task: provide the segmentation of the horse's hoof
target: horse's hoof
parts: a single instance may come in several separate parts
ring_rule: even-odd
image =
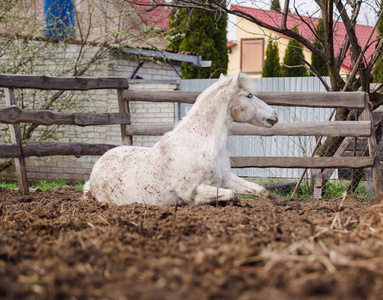
[[[239,194],[238,196],[237,192],[233,191],[234,192],[234,196],[232,200],[233,203],[238,203],[239,201]]]
[[[95,200],[91,192],[89,191],[84,191],[83,195],[82,196],[82,200],[85,201],[91,201]]]
[[[271,201],[274,205],[279,206],[283,206],[287,205],[288,201],[288,199],[275,195],[272,195],[275,197],[272,197]]]
[[[107,209],[109,206],[110,205],[106,202],[100,202],[99,205],[99,207],[103,209]]]

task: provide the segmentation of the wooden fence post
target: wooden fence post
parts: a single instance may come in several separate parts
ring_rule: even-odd
[[[369,120],[371,123],[371,136],[367,138],[369,151],[370,156],[374,158],[374,165],[372,168],[372,174],[374,185],[375,190],[375,194],[377,198],[383,193],[383,173],[381,164],[379,159],[378,152],[378,148],[376,136],[374,123],[372,115],[371,102],[370,104],[368,93],[365,96],[365,108],[363,113],[365,120]]]
[[[19,189],[22,194],[29,194],[28,180],[27,175],[25,160],[22,153],[22,141],[20,127],[20,123],[14,124],[9,124],[11,138],[11,142],[18,145],[21,153],[21,157],[15,158],[15,162],[16,174],[19,186]],[[16,101],[13,88],[5,88],[6,104],[7,106],[11,106],[16,105]]]
[[[120,113],[129,113],[129,106],[127,101],[124,101],[124,95],[123,95],[125,90],[123,89],[117,89],[118,102],[119,110]],[[132,136],[127,135],[126,124],[121,124],[120,126],[121,128],[122,145],[133,145],[133,140]]]
[[[322,199],[322,170],[320,169],[313,169],[312,172],[313,184],[313,188],[314,194],[313,192],[314,199]]]

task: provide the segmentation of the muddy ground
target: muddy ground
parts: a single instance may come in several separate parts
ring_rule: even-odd
[[[158,207],[138,205],[115,207],[100,203],[81,200],[81,192],[70,187],[62,187],[42,192],[38,191],[24,197],[16,191],[0,190],[0,299],[279,299],[383,299],[383,209],[369,200],[347,198],[327,200],[294,200],[284,207],[276,207],[266,201],[258,199],[243,199],[235,205],[216,205],[173,207]]]

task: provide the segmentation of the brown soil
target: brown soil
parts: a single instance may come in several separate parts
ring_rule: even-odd
[[[343,203],[340,198],[326,201],[302,200],[291,201],[287,206],[278,207],[259,199],[243,199],[236,204],[174,207],[158,207],[139,205],[115,207],[100,203],[81,200],[81,192],[70,187],[63,187],[42,192],[38,191],[23,197],[16,191],[0,190],[0,299],[281,299],[383,299],[383,219],[382,208],[378,206],[368,209],[372,204],[370,200],[346,198]]]

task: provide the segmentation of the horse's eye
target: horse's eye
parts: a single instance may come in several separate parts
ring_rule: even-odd
[[[253,97],[253,93],[252,95],[251,93],[247,95],[248,98],[252,98]]]

